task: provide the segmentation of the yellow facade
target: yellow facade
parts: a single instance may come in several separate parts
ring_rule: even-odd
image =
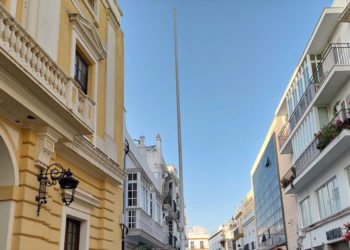
[[[124,176],[123,165],[124,85],[123,66],[124,56],[123,33],[120,26],[121,11],[115,1],[97,0],[94,7],[89,6],[89,0],[42,0],[36,1],[14,0],[0,0],[0,222],[2,226],[0,234],[0,250],[24,250],[38,249],[53,250],[64,249],[66,218],[72,218],[81,222],[79,249],[121,249],[122,233],[120,223],[123,205],[123,182]],[[47,187],[48,202],[42,206],[38,217],[36,197],[39,185],[37,177],[41,168],[44,169],[52,163],[60,163],[66,170],[70,169],[79,182],[74,202],[69,206],[63,205],[59,185]],[[88,81],[87,94],[84,94],[74,79],[75,55],[77,50],[88,62]],[[45,11],[45,4],[55,4],[60,8]],[[51,27],[46,35],[41,32],[42,25]],[[37,6],[29,5],[37,1]]]

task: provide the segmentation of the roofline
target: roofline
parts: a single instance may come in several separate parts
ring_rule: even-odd
[[[223,230],[221,229],[214,234],[207,239],[210,240],[214,237],[221,233],[222,233]]]
[[[297,73],[305,57],[306,56],[312,42],[318,30],[321,21],[324,15],[328,13],[333,13],[329,11],[332,10],[344,10],[344,8],[340,7],[328,7],[324,8],[316,24],[304,50],[302,54],[299,59],[297,66],[296,66],[285,90],[275,111],[275,116],[277,116],[278,112],[281,108],[289,89],[290,88]]]

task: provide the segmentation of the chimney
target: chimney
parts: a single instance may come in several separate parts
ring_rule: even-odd
[[[161,152],[161,138],[159,134],[159,132],[156,137],[156,145],[157,151]]]
[[[139,144],[140,146],[144,146],[145,144],[144,145],[145,136],[142,134],[139,138]]]

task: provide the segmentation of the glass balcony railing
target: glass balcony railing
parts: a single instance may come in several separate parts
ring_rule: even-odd
[[[329,73],[335,65],[350,65],[350,44],[346,43],[338,43],[336,44],[331,44],[327,49],[325,54],[316,70],[310,79],[309,84],[307,88],[287,121],[282,128],[278,136],[279,144],[280,148],[282,148],[299,121],[314,98],[316,94],[324,82]]]

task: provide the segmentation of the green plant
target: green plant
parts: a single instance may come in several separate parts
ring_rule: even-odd
[[[282,188],[286,188],[290,183],[288,179],[284,177],[281,179],[281,184]]]
[[[318,138],[317,149],[322,150],[340,133],[339,129],[333,124],[329,125],[331,126],[327,126],[322,129],[321,130],[317,135]]]

